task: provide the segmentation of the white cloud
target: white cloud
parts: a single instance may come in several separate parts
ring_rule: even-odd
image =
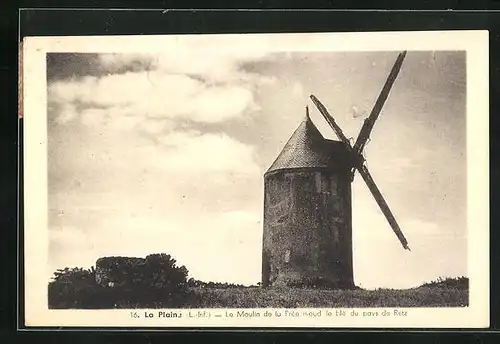
[[[92,126],[96,128],[104,128],[107,123],[107,117],[108,111],[102,109],[90,108],[82,111],[80,115],[81,119],[81,121],[83,124],[88,126]]]
[[[137,124],[137,129],[145,133],[155,136],[159,134],[164,130],[171,131],[174,129],[174,124],[172,121],[168,121],[153,119],[141,119]]]
[[[228,84],[213,86],[209,86],[198,80],[182,75],[165,74],[157,72],[142,72],[105,76],[99,78],[93,77],[87,77],[78,81],[59,81],[52,84],[49,89],[49,96],[52,101],[63,105],[79,103],[87,104],[93,108],[98,108],[100,113],[104,113],[102,109],[106,110],[106,114],[115,116],[121,121],[123,116],[148,117],[189,119],[197,122],[212,123],[240,117],[249,111],[254,111],[258,109],[251,89],[244,85]]]
[[[122,68],[130,68],[131,65],[138,64],[150,66],[154,63],[155,57],[150,54],[146,53],[129,53],[125,54],[115,53],[111,53],[107,54],[100,54],[99,59],[100,63],[108,70],[119,70]]]
[[[201,40],[179,43],[179,46],[174,50],[153,55],[149,54],[104,54],[100,55],[100,60],[105,67],[118,69],[135,64],[140,64],[159,71],[163,74],[195,75],[204,78],[209,82],[253,83],[272,82],[271,78],[246,72],[241,68],[244,63],[257,61],[272,58],[265,49],[245,49],[245,45],[241,46],[241,42],[235,41],[231,41],[231,46],[227,46],[223,49],[214,47],[212,42]]]
[[[204,173],[223,172],[233,174],[247,174],[254,175],[258,174],[260,170],[254,161],[254,151],[253,147],[239,142],[223,133],[215,134],[209,133],[203,134],[192,131],[190,132],[177,132],[161,137],[160,142],[166,147],[166,151],[162,155],[166,157],[160,162],[163,170],[176,171],[189,174],[196,173],[206,174]],[[153,155],[149,155],[153,157],[157,158]]]
[[[216,123],[244,116],[260,109],[254,95],[257,87],[274,79],[246,71],[242,67],[245,62],[254,62],[268,56],[262,52],[245,53],[236,49],[227,51],[204,49],[202,55],[192,51],[193,47],[200,49],[206,42],[199,45],[180,46],[177,50],[158,55],[144,54],[99,54],[100,65],[110,73],[99,77],[89,76],[79,79],[61,80],[49,84],[49,103],[59,105],[57,123],[64,124],[77,117],[82,119],[85,124],[94,125],[102,125],[103,119],[97,117],[103,114],[114,129],[134,128],[134,117],[138,117],[142,120],[156,118],[162,120],[189,120],[202,123]],[[151,131],[152,127],[150,123],[141,125],[146,131]],[[161,127],[164,123],[157,123],[157,127]],[[154,134],[160,132],[153,129]]]
[[[74,105],[70,103],[62,103],[61,108],[60,107],[58,116],[55,118],[56,122],[57,123],[63,125],[73,120],[78,116]]]

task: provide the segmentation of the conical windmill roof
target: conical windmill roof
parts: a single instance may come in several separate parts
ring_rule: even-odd
[[[288,169],[315,168],[325,168],[332,169],[342,164],[346,165],[346,151],[343,143],[339,141],[328,140],[324,138],[307,114],[306,117],[292,135],[272,165],[267,171],[266,174],[274,171]]]

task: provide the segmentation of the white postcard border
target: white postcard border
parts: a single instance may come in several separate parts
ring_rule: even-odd
[[[207,327],[322,327],[459,328],[483,328],[489,326],[489,99],[488,31],[423,31],[417,32],[324,33],[284,34],[250,34],[159,36],[28,37],[23,40],[23,75],[24,175],[24,240],[25,326],[86,326]],[[406,316],[380,316],[384,308],[370,309],[342,309],[347,315],[337,317],[335,309],[308,309],[307,311],[321,311],[322,316],[284,316],[285,309],[258,309],[259,317],[228,317],[225,312],[252,312],[252,309],[237,310],[209,309],[210,317],[189,318],[189,310],[162,310],[165,314],[182,313],[181,318],[159,317],[148,318],[143,315],[150,313],[158,314],[159,310],[49,310],[47,303],[46,261],[48,257],[47,159],[46,52],[109,52],[124,53],[159,52],[173,46],[182,50],[183,44],[209,38],[227,49],[275,51],[372,51],[465,50],[467,55],[467,128],[468,266],[470,286],[470,302],[467,308],[401,308],[396,310],[407,312]],[[354,310],[358,312],[379,311],[379,316],[347,316]],[[267,311],[275,315],[268,318],[262,314]],[[290,311],[302,313],[303,310],[294,309]],[[392,313],[396,308],[386,308]],[[283,313],[279,318],[276,312]]]

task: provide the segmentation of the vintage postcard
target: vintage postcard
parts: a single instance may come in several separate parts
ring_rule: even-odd
[[[26,326],[68,326],[186,328],[228,327],[277,328],[483,328],[489,326],[489,184],[488,31],[433,31],[421,32],[180,35],[143,36],[25,37],[22,48],[22,125],[24,129],[24,240],[20,243],[24,251],[24,318]]]

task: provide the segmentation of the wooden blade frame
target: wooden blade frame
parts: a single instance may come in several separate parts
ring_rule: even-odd
[[[408,243],[401,230],[387,203],[376,185],[367,168],[364,164],[364,160],[361,154],[357,154],[340,127],[336,123],[333,117],[329,113],[324,105],[313,95],[310,95],[311,99],[330,126],[341,140],[346,146],[349,152],[354,159],[354,168],[358,170],[389,223],[394,232],[400,241],[404,249],[410,250]]]
[[[356,154],[361,154],[370,135],[376,121],[387,99],[391,89],[398,75],[405,57],[406,55],[406,51],[399,54],[383,87],[369,116],[365,120],[353,148]],[[352,177],[353,177],[355,170],[354,168],[352,171]]]

